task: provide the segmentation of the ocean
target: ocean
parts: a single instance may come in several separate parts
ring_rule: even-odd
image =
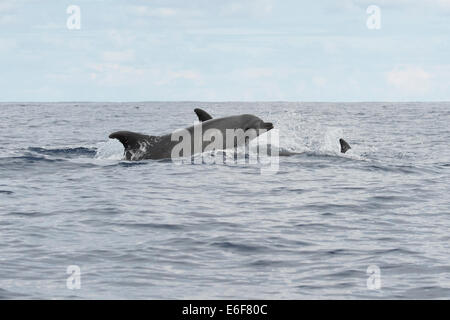
[[[62,103],[0,103],[0,299],[373,299],[450,299],[450,102],[425,102],[403,103],[381,102],[342,103],[271,102],[171,102],[99,103],[66,102]],[[262,174],[260,165],[244,163],[211,163],[176,164],[169,160],[124,161],[122,144],[107,137],[119,129],[159,135],[190,126],[197,120],[192,109],[200,107],[216,117],[249,113],[271,122],[279,132],[279,147],[300,154],[279,158],[279,169],[273,174]],[[339,138],[344,138],[353,148],[344,154],[339,152]]]

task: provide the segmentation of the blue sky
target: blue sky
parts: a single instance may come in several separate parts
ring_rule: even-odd
[[[187,1],[125,0],[108,1],[92,0],[0,0],[0,101],[256,101],[437,101],[450,100],[450,0],[382,0],[378,1],[346,0],[301,1],[297,0],[194,0]],[[69,30],[65,24],[69,16],[65,11],[69,5],[78,5],[81,10],[81,30]],[[369,5],[377,5],[381,11],[381,30],[370,30],[366,24],[369,14],[365,11]]]

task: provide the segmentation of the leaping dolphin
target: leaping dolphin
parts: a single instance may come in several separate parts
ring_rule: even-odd
[[[194,143],[194,130],[199,129],[203,132],[207,132],[210,129],[215,129],[220,131],[223,140],[226,138],[226,130],[231,129],[231,130],[242,129],[245,135],[251,130],[253,134],[247,135],[243,140],[233,141],[234,147],[243,145],[249,141],[249,136],[252,139],[263,133],[273,129],[273,124],[269,122],[265,122],[256,116],[248,114],[213,119],[212,116],[202,109],[196,108],[194,111],[201,123],[185,129],[191,138],[191,150],[195,150]],[[167,159],[174,156],[172,152],[174,148],[180,141],[172,138],[175,132],[161,136],[153,136],[127,131],[117,131],[108,136],[112,139],[117,139],[124,145],[124,155],[126,160],[161,159]],[[339,141],[341,148],[341,154],[352,148],[342,137]],[[279,156],[288,156],[298,154],[298,153],[285,150],[281,150]],[[209,143],[209,141],[202,141],[199,152],[203,152]],[[221,145],[227,146],[225,139]],[[187,155],[179,154],[175,156],[185,156]]]
[[[244,134],[242,139],[238,138],[233,140],[233,146],[237,147],[245,144],[252,139],[263,133],[273,129],[273,124],[269,122],[265,122],[256,116],[248,114],[213,119],[209,114],[200,109],[196,109],[196,113],[202,122],[193,126],[184,129],[184,131],[190,139],[191,150],[196,150],[195,145],[195,134],[196,130],[200,130],[205,133],[210,129],[214,129],[219,132],[223,140],[220,145],[224,147],[229,146],[225,140],[227,136],[227,130],[234,130],[241,129]],[[178,136],[177,131],[161,136],[151,136],[128,131],[117,131],[108,136],[112,139],[118,139],[124,146],[124,154],[126,160],[161,159],[167,159],[174,157],[173,151],[175,146],[181,142],[177,139],[173,139],[174,136]],[[212,142],[209,141],[200,141],[201,150],[198,152],[203,152],[207,146]],[[192,154],[185,155],[183,149],[183,153],[175,154],[175,156],[185,157]],[[214,143],[216,138],[214,135]]]

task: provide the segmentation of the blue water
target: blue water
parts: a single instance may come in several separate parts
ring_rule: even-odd
[[[116,298],[123,299],[196,298],[351,299],[380,298],[450,298],[450,147],[450,103],[192,103],[4,103],[0,105],[0,298]],[[123,162],[121,144],[106,137],[115,130],[128,130],[158,135],[192,125],[195,119],[194,107],[202,107],[216,117],[252,112],[280,130],[280,147],[301,153],[291,157],[281,157],[277,175],[262,175],[258,165],[240,164],[212,164],[177,165],[169,161]],[[78,265],[81,271],[81,289],[67,289],[68,265]],[[369,290],[367,269],[371,264],[380,267],[381,288]],[[339,153],[339,137],[345,138],[353,148],[344,155]]]

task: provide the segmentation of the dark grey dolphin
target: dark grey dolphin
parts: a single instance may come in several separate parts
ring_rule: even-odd
[[[167,159],[173,157],[172,151],[175,146],[180,143],[180,140],[173,141],[173,136],[177,136],[178,131],[161,136],[151,136],[128,131],[120,131],[110,134],[109,138],[114,139],[118,139],[123,145],[125,149],[124,153],[125,159],[130,160],[157,159]],[[200,130],[204,133],[211,129],[217,130],[221,133],[223,141],[221,145],[225,148],[227,144],[225,140],[227,136],[226,130],[231,130],[242,129],[245,134],[251,131],[251,139],[263,133],[273,129],[273,124],[262,120],[254,115],[246,114],[206,120],[183,130],[188,133],[191,140],[191,150],[195,152],[194,139],[195,135],[193,130]],[[248,140],[233,139],[234,147],[244,145]],[[212,142],[202,140],[199,152],[203,152],[207,146]],[[195,112],[201,115],[203,119],[210,117],[206,112]],[[179,157],[187,155],[179,154]],[[252,135],[256,132],[256,136]]]

